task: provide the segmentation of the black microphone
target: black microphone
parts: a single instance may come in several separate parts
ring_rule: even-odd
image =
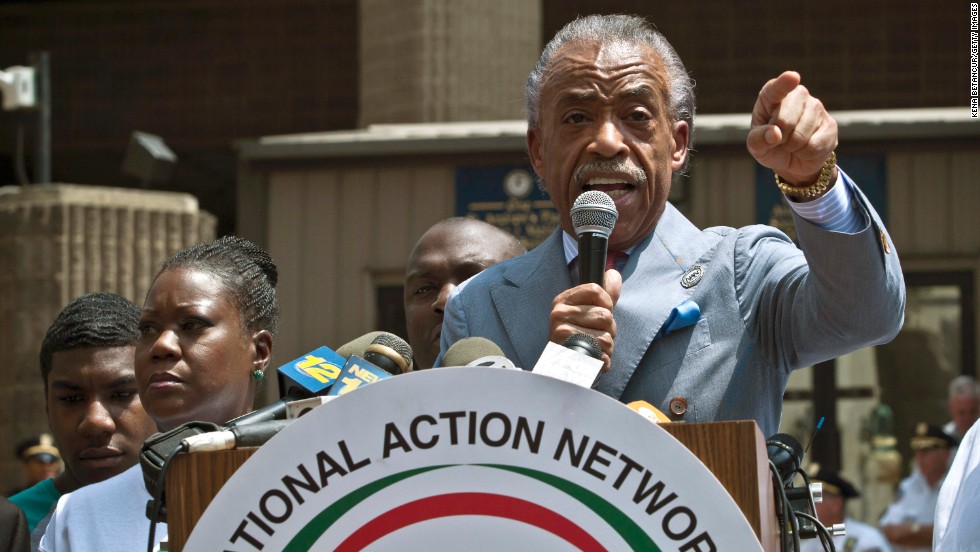
[[[782,433],[771,436],[766,442],[767,450],[767,454],[770,460],[775,466],[785,486],[791,485],[793,480],[793,475],[799,470],[804,453],[803,447],[793,436]]]
[[[600,343],[594,336],[583,333],[578,333],[570,336],[563,341],[562,346],[566,348],[591,358],[602,361],[602,352]],[[596,375],[590,387],[595,390],[602,374],[601,369]]]
[[[562,345],[567,348],[595,359],[601,360],[602,356],[601,346],[597,339],[591,335],[583,333],[578,333],[572,335],[565,339]]]
[[[549,341],[531,372],[548,376],[589,388],[593,387],[598,379],[603,365],[601,358],[601,348],[595,338],[586,334],[574,334],[565,340],[562,345]]]
[[[612,199],[608,194],[595,190],[590,190],[579,195],[570,211],[573,227],[578,237],[579,257],[578,255],[579,284],[594,283],[603,285],[608,244],[608,240],[618,218],[618,212]]]
[[[766,441],[767,453],[773,469],[780,480],[777,489],[780,498],[777,502],[777,518],[783,538],[788,542],[790,534],[799,539],[812,539],[823,533],[828,543],[840,528],[835,525],[829,529],[823,526],[817,517],[815,506],[816,497],[822,496],[821,484],[812,484],[804,471],[800,470],[805,451],[797,439],[788,434],[780,433],[772,436]],[[806,484],[801,487],[794,487],[794,479],[798,472]],[[783,505],[780,511],[779,504]]]

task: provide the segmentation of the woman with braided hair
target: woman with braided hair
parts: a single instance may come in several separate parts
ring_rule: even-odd
[[[275,287],[278,276],[275,265],[267,253],[247,240],[235,237],[226,237],[212,242],[193,246],[179,252],[166,262],[148,291],[140,322],[141,337],[136,354],[137,382],[141,399],[162,432],[189,421],[206,421],[222,424],[251,410],[257,382],[262,379],[269,362],[278,315]]]
[[[141,337],[136,347],[135,360],[137,386],[143,407],[163,432],[193,420],[222,424],[251,410],[256,388],[268,367],[278,320],[278,305],[275,289],[279,273],[267,252],[242,237],[227,237],[185,248],[166,261],[153,281],[145,299],[139,323]],[[139,465],[115,477],[62,497],[41,543],[40,551],[121,551],[146,550],[150,524],[145,512],[150,497]],[[166,535],[166,524],[156,526],[156,535]]]

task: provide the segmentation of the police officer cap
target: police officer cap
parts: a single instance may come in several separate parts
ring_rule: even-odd
[[[52,463],[60,460],[60,454],[57,448],[53,445],[53,441],[50,435],[46,434],[41,434],[40,436],[29,438],[19,443],[16,449],[16,456],[22,461],[33,459],[46,463]]]
[[[955,438],[943,431],[941,427],[923,422],[916,425],[915,433],[910,440],[910,447],[914,450],[924,450],[938,448],[951,448],[958,444]]]
[[[833,494],[847,499],[859,497],[860,494],[854,486],[847,480],[840,476],[837,472],[823,467],[814,462],[807,470],[811,482],[822,482],[823,492],[827,494]]]

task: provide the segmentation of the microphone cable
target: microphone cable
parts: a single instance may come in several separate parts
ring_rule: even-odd
[[[800,546],[798,523],[786,494],[782,477],[774,462],[770,459],[769,464],[772,477],[772,482],[777,491],[776,496],[778,504],[776,505],[777,517],[783,522],[780,524],[781,550],[784,552],[792,551],[799,552]]]
[[[158,474],[151,504],[150,512],[147,513],[150,523],[147,548],[147,552],[154,552],[154,544],[156,528],[162,507],[165,479],[166,474],[171,462],[179,453],[184,452],[187,448],[186,444],[182,439],[176,446],[164,461]]]
[[[811,521],[815,526],[818,536],[825,551],[830,552],[836,552],[836,548],[833,541],[833,537],[827,529],[822,524],[817,517],[804,512],[795,512],[797,516],[803,517]]]

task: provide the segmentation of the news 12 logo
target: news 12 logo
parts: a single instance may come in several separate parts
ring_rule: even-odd
[[[305,388],[314,394],[318,394],[332,385],[340,375],[346,360],[339,354],[327,347],[323,346],[294,360],[279,370],[298,381],[302,381]]]
[[[328,395],[342,395],[358,388],[363,385],[372,383],[391,376],[389,373],[369,362],[355,355],[351,355],[344,366],[342,373],[339,375],[337,381],[330,390]]]

